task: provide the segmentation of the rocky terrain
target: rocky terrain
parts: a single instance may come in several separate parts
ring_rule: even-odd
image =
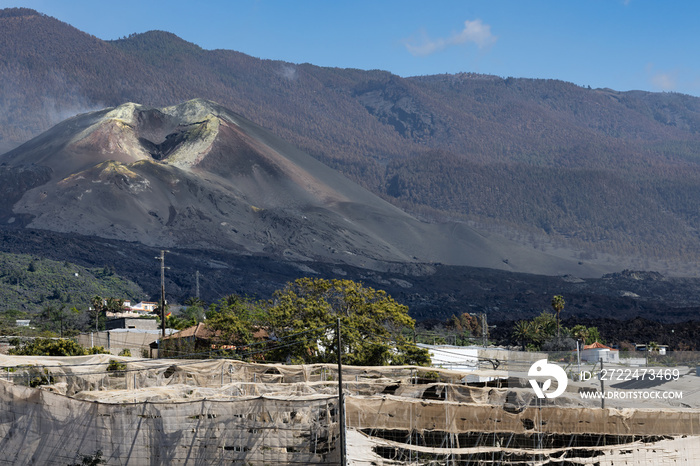
[[[212,102],[197,100],[162,109],[129,104],[73,117],[0,158],[0,171],[6,191],[1,204],[0,247],[2,251],[29,254],[90,266],[107,266],[142,286],[154,299],[159,295],[160,275],[155,259],[161,248],[168,248],[166,291],[174,303],[195,295],[195,275],[199,270],[201,297],[210,303],[231,292],[266,300],[288,281],[304,276],[353,279],[386,291],[410,308],[413,317],[428,324],[443,322],[453,314],[486,312],[491,322],[503,322],[493,336],[506,339],[512,321],[533,317],[549,307],[551,296],[562,293],[567,299],[566,318],[589,323],[611,316],[621,320],[644,319],[671,324],[697,319],[700,302],[700,284],[697,279],[668,277],[655,272],[619,272],[596,265],[549,255],[531,248],[523,248],[492,234],[480,233],[460,223],[426,223],[406,214],[256,125]]]
[[[471,228],[460,222],[426,223],[404,212],[244,118],[212,102],[197,99],[172,107],[157,109],[131,103],[71,118],[1,157],[6,177],[20,179],[22,174],[31,173],[28,183],[15,186],[12,196],[2,198],[3,224],[137,242],[154,247],[203,249],[265,255],[279,260],[325,261],[377,270],[391,269],[391,263],[439,263],[474,266],[554,275],[568,273],[591,277],[606,271],[606,267],[544,253]]]
[[[490,322],[511,322],[547,310],[552,294],[567,298],[566,318],[592,323],[614,318],[606,327],[620,333],[628,320],[643,335],[661,331],[652,322],[667,326],[698,319],[700,289],[698,271],[700,217],[696,214],[699,193],[700,99],[680,95],[589,89],[558,81],[505,78],[470,73],[404,78],[381,71],[344,70],[261,60],[232,51],[207,51],[164,31],[152,31],[108,43],[30,9],[0,10],[0,151],[12,149],[0,157],[0,251],[27,253],[92,266],[110,266],[157,297],[160,275],[154,256],[167,247],[167,292],[175,302],[194,295],[196,270],[201,273],[201,297],[210,302],[232,292],[266,299],[286,282],[304,275],[352,279],[386,290],[422,321],[441,322],[456,312],[487,312]]]
[[[107,42],[43,14],[26,8],[0,9],[0,152],[26,142],[71,115],[136,102],[150,108],[166,108],[198,97],[216,102],[259,125],[415,217],[434,221],[456,220],[506,237],[515,243],[576,257],[578,261],[604,263],[609,270],[636,269],[658,270],[669,276],[700,276],[700,216],[696,215],[700,181],[700,99],[688,95],[589,88],[555,80],[489,76],[470,72],[405,78],[380,70],[339,69],[261,59],[230,50],[206,50],[165,31],[151,31]],[[175,128],[164,119],[141,122],[154,128],[130,140],[133,147],[153,160],[170,159],[187,144],[183,138],[197,126]],[[114,136],[128,130],[124,126],[104,127],[93,135]],[[142,217],[144,228],[153,234],[156,218]],[[169,205],[164,211],[150,208],[166,224],[170,218]],[[207,135],[228,131],[233,128],[207,126]],[[351,251],[353,245],[341,240],[334,249]],[[173,222],[197,212],[177,211]],[[497,258],[515,264],[515,257],[504,256]],[[140,177],[146,176],[135,168],[132,172]],[[406,255],[405,249],[390,254]]]
[[[287,282],[305,276],[353,279],[372,287],[386,290],[400,302],[408,305],[412,316],[421,321],[444,322],[453,314],[486,312],[490,321],[511,321],[533,317],[545,310],[550,310],[551,297],[556,294],[563,294],[567,302],[562,318],[591,322],[611,318],[624,321],[639,317],[652,321],[670,323],[697,320],[700,312],[700,279],[667,277],[655,273],[626,271],[597,278],[527,274],[472,267],[414,263],[390,263],[381,271],[328,262],[281,260],[273,256],[241,255],[231,251],[172,248],[166,256],[166,293],[173,302],[182,302],[196,293],[196,271],[200,272],[200,294],[205,301],[212,302],[232,293],[265,300]],[[110,266],[117,273],[139,284],[154,300],[159,296],[160,286],[159,248],[130,242],[48,231],[5,227],[0,230],[0,250],[46,257],[53,260],[68,261],[84,266]]]

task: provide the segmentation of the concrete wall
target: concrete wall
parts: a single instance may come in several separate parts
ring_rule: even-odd
[[[160,330],[119,329],[111,330],[78,335],[77,339],[78,343],[86,347],[101,346],[109,350],[113,354],[118,355],[123,349],[129,349],[133,357],[141,357],[144,349],[145,355],[149,355],[149,345],[160,338],[161,334]]]

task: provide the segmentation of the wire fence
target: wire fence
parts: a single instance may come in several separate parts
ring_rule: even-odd
[[[231,350],[220,349],[196,352],[181,348],[179,358],[157,359],[97,355],[69,358],[21,357],[0,356],[0,464],[72,464],[82,455],[101,450],[109,464],[338,464],[339,415],[337,401],[338,366],[334,364],[297,365],[249,363],[225,358]],[[343,389],[346,394],[350,464],[481,465],[512,464],[601,464],[691,464],[700,458],[700,411],[661,409],[640,411],[603,409],[592,403],[583,407],[564,396],[556,400],[538,400],[524,378],[534,362],[545,359],[564,368],[569,376],[580,369],[578,352],[540,353],[499,352],[495,350],[435,347],[432,354],[472,368],[468,370],[415,366],[371,367],[343,366]],[[619,353],[616,359],[604,362],[605,368],[648,367],[671,371],[684,367],[683,378],[700,359],[698,352]],[[308,329],[283,339],[252,343],[237,354],[249,359],[274,350],[313,342],[318,330]],[[482,371],[493,379],[476,383],[467,376]],[[600,370],[600,360],[580,363],[583,370]]]

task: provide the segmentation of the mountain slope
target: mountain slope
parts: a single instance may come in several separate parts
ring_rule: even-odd
[[[455,219],[502,234],[520,243],[577,252],[581,258],[611,258],[619,267],[655,268],[673,274],[700,274],[700,218],[696,207],[700,192],[700,99],[688,96],[585,88],[559,81],[506,78],[469,74],[400,78],[387,72],[337,69],[256,59],[234,51],[202,49],[164,31],[153,31],[110,42],[102,41],[56,20],[25,8],[0,11],[0,148],[16,146],[61,120],[63,115],[134,101],[158,108],[199,97],[216,101],[262,126],[395,205],[425,219]],[[27,167],[33,180],[42,178]]]
[[[598,274],[603,269],[579,264],[515,245],[496,236],[486,236],[462,224],[428,224],[415,219],[260,127],[214,103],[199,99],[160,109],[129,103],[113,108],[74,117],[1,157],[0,162],[11,168],[40,167],[50,170],[50,181],[28,190],[17,203],[3,205],[7,222],[17,222],[16,215],[22,218],[26,227],[139,242],[150,246],[232,250],[248,254],[267,254],[292,260],[320,260],[376,268],[386,267],[387,262],[439,262],[554,274],[574,272],[584,275]]]

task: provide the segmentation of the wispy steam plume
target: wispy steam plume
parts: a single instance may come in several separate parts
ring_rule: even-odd
[[[479,19],[472,21],[465,21],[463,30],[457,32],[446,38],[431,39],[423,32],[418,40],[412,39],[405,41],[405,45],[408,51],[415,56],[426,56],[445,49],[449,47],[471,43],[476,44],[481,50],[492,45],[497,41],[498,37],[492,34],[490,25],[485,24]]]

